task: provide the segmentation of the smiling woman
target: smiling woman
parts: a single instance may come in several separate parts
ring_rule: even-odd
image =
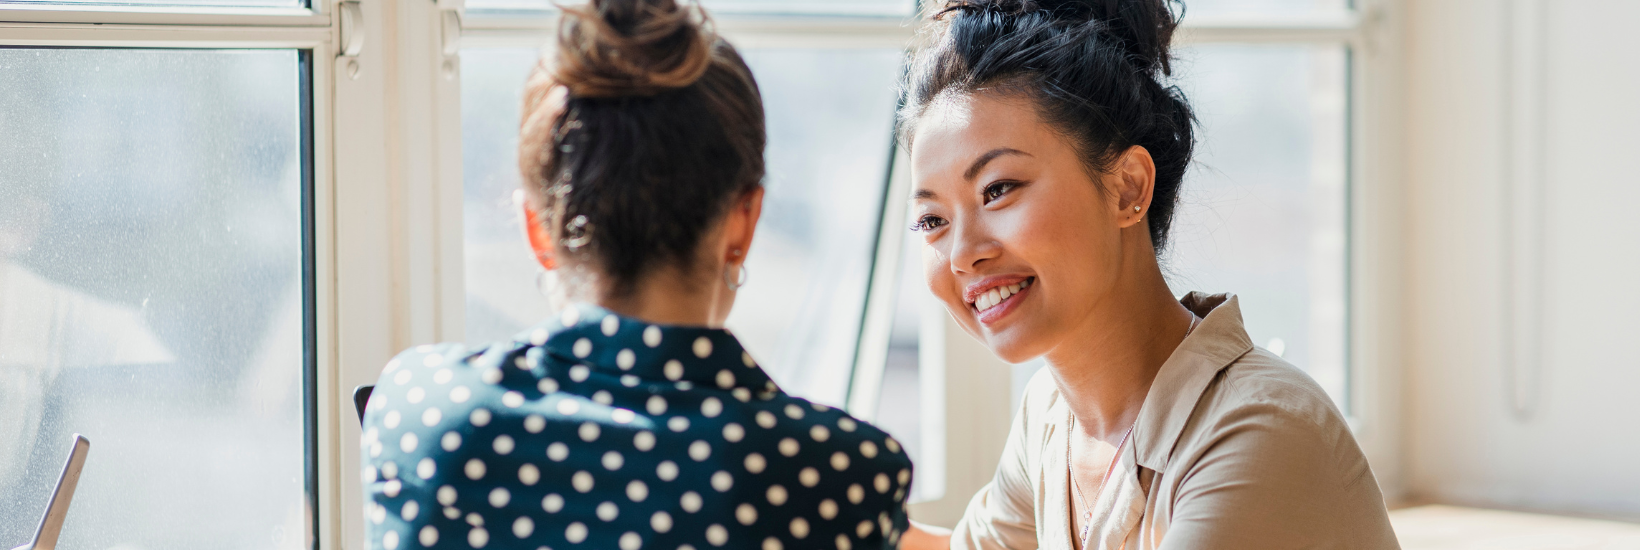
[[[1171,74],[1169,44],[1176,22],[1169,3],[1158,0],[951,0],[934,20],[933,42],[914,59],[901,126],[911,150],[914,211],[913,228],[927,243],[925,274],[929,288],[962,327],[1009,363],[1044,358],[1047,366],[1030,383],[994,480],[976,496],[950,539],[918,528],[908,534],[906,548],[1176,548],[1395,547],[1378,483],[1337,408],[1316,381],[1278,356],[1253,346],[1243,326],[1236,296],[1191,293],[1176,301],[1158,265],[1194,146],[1192,109],[1181,91],[1162,83]]]

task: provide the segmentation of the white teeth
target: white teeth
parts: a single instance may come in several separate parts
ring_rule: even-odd
[[[1030,286],[1030,281],[1028,280],[1016,284],[994,288],[982,294],[974,301],[974,306],[977,311],[984,311],[997,305],[1026,288]]]

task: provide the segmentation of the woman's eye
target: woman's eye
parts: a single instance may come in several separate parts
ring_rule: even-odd
[[[926,215],[918,219],[910,228],[914,232],[928,232],[938,228],[946,224],[946,221],[936,216]]]
[[[1005,181],[1001,181],[990,184],[982,192],[984,204],[988,204],[1000,198],[1015,188],[1019,186],[1019,182]]]

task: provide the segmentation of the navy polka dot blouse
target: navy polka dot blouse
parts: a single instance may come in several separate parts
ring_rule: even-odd
[[[509,342],[473,351],[458,345],[423,346],[402,353],[386,366],[367,408],[362,448],[368,544],[372,549],[589,549],[834,548],[843,550],[894,548],[909,522],[904,511],[913,467],[897,441],[843,412],[782,393],[727,330],[652,325],[583,304]]]

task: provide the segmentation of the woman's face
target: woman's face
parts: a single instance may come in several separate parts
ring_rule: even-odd
[[[928,286],[960,324],[1005,361],[1021,362],[1046,354],[1095,319],[1093,314],[1118,286],[1123,267],[1124,229],[1139,222],[1131,205],[1147,206],[1148,192],[1135,195],[1124,190],[1121,175],[1093,179],[1075,149],[1051,127],[1041,122],[1028,100],[989,94],[953,97],[936,102],[918,119],[911,156],[914,184],[912,230],[922,233],[931,253],[924,255]]]

